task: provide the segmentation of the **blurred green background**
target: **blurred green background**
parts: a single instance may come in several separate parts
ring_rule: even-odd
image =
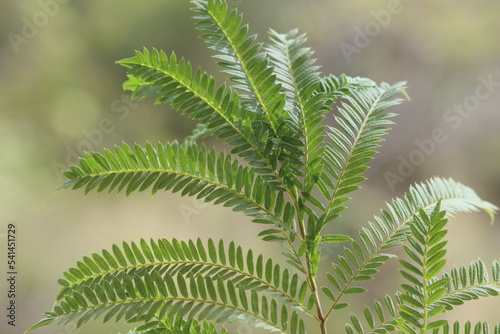
[[[21,333],[51,307],[61,274],[83,256],[122,241],[144,238],[226,238],[269,254],[280,252],[274,245],[264,244],[255,236],[262,227],[247,223],[248,219],[223,209],[167,193],[152,196],[146,193],[128,197],[93,193],[85,197],[81,191],[52,191],[63,181],[57,170],[75,162],[79,151],[111,147],[124,141],[130,144],[180,139],[190,133],[194,123],[163,105],[153,105],[152,100],[130,102],[120,88],[126,73],[115,61],[129,56],[144,46],[175,52],[222,79],[193,24],[188,1],[138,1],[0,0],[0,234],[2,238],[0,266],[6,273],[5,236],[9,221],[17,225],[18,287],[16,328],[6,325],[5,277],[1,276],[0,333]],[[282,33],[296,27],[309,35],[308,45],[314,49],[323,73],[345,74],[389,82],[408,81],[410,100],[394,110],[400,114],[397,123],[367,174],[369,178],[350,204],[355,210],[347,212],[337,226],[341,232],[352,233],[391,198],[402,194],[410,184],[435,176],[451,177],[472,187],[485,199],[500,205],[500,109],[500,2],[483,0],[469,1],[420,1],[230,0],[243,11],[252,31],[260,34],[260,41],[267,42],[266,32],[270,27]],[[480,258],[489,263],[500,256],[500,226],[488,224],[488,216],[484,214],[458,215],[449,226],[450,264],[463,265]],[[446,316],[450,319],[462,319],[500,321],[500,300],[491,299],[472,303]],[[394,263],[387,265],[385,276],[377,276],[380,289],[371,291],[368,300],[354,301],[361,306],[392,291],[396,270]],[[101,328],[98,321],[75,332],[80,334],[126,332],[128,327],[108,324]],[[74,328],[52,326],[35,332],[49,334],[74,333]],[[331,322],[331,333],[339,333],[345,321],[338,318]],[[239,326],[240,333],[259,333],[245,326]],[[324,269],[332,258],[328,251],[324,256]]]

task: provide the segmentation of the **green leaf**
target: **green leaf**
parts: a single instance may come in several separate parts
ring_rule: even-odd
[[[112,269],[102,264],[98,265],[86,256],[84,261],[94,270],[87,269],[83,271],[73,268],[69,270],[76,275],[64,274],[72,280],[64,281],[63,288],[60,293],[53,318],[64,323],[78,318],[78,327],[91,319],[103,316],[105,321],[124,318],[126,322],[148,321],[154,318],[157,312],[163,312],[169,316],[228,321],[243,317],[252,323],[258,323],[265,328],[284,331],[289,326],[302,326],[300,317],[303,313],[313,315],[308,305],[303,305],[307,290],[307,283],[299,280],[298,275],[290,276],[288,269],[283,270],[270,259],[266,260],[265,281],[244,270],[243,259],[247,258],[246,265],[253,272],[261,271],[257,266],[263,262],[262,254],[253,262],[253,252],[244,252],[242,248],[231,242],[227,248],[221,239],[216,249],[215,243],[211,238],[205,246],[200,240],[183,242],[174,239],[170,242],[164,239],[155,242],[150,241],[151,247],[142,240],[139,247],[134,242],[128,243],[124,242],[121,248],[113,244],[113,254],[103,249],[103,256],[93,254],[97,262],[116,263],[117,267]],[[152,254],[160,252],[162,261]],[[80,261],[82,269],[87,265]],[[292,310],[301,310],[300,315]],[[125,261],[124,253],[130,262]],[[272,313],[278,311],[278,300],[280,313]]]
[[[348,236],[340,234],[329,234],[321,237],[321,241],[319,242],[335,243],[352,241],[352,238]]]
[[[367,291],[365,288],[359,287],[351,287],[345,291],[345,294],[356,294],[363,293]]]
[[[345,330],[349,333],[364,333],[363,320],[373,333],[443,331],[450,329],[447,321],[430,319],[468,300],[500,294],[500,263],[492,264],[492,282],[485,264],[479,261],[438,278],[446,262],[446,220],[452,213],[483,210],[492,215],[498,208],[480,199],[471,189],[453,181],[436,178],[412,187],[404,197],[395,199],[358,233],[357,241],[343,234],[323,234],[323,229],[342,214],[351,195],[365,179],[363,175],[396,115],[386,111],[401,102],[393,96],[405,92],[404,83],[377,85],[369,79],[330,75],[322,78],[304,38],[295,29],[283,34],[270,30],[270,44],[264,47],[242,22],[242,15],[223,0],[192,0],[191,4],[202,38],[215,53],[214,57],[230,82],[221,85],[210,75],[173,53],[144,49],[118,63],[128,68],[128,81],[123,85],[136,99],[155,95],[157,103],[165,103],[200,123],[183,144],[177,143],[115,146],[114,151],[89,152],[63,174],[68,180],[60,188],[83,189],[85,194],[93,191],[124,192],[127,196],[150,189],[153,194],[164,190],[231,208],[248,216],[255,222],[270,225],[258,235],[264,240],[279,242],[285,249],[285,263],[244,250],[233,242],[221,240],[214,242],[168,240],[129,242],[84,257],[58,281],[62,287],[51,312],[28,332],[56,321],[62,325],[75,320],[78,328],[92,319],[124,321],[139,326],[130,333],[159,333],[214,334],[219,332],[213,325],[200,321],[229,322],[237,320],[275,332],[305,334],[304,314],[321,324],[335,311],[347,307],[341,298],[368,291],[354,282],[371,280],[387,260],[395,256],[381,252],[402,243],[407,257],[401,259],[402,291],[396,294],[398,309],[390,297],[363,309],[364,320],[352,314]],[[334,303],[322,310],[316,286],[316,275],[320,272],[320,243],[351,242],[334,254],[331,273],[325,275],[331,286],[320,287],[323,294]],[[196,142],[214,134],[230,147],[230,154],[209,149]],[[473,328],[476,333],[488,332],[488,325],[479,323]],[[325,115],[332,111],[334,126],[325,125]]]
[[[204,201],[231,207],[236,211],[240,211],[249,216],[258,218],[253,221],[279,226],[273,234],[284,234],[288,228],[294,209],[285,200],[283,192],[276,193],[273,187],[251,168],[242,165],[240,161],[224,153],[218,154],[213,150],[209,150],[192,142],[179,145],[176,141],[165,145],[159,143],[155,151],[148,142],[145,149],[136,144],[134,152],[125,144],[120,147],[115,147],[115,153],[108,152],[105,157],[99,154],[99,160],[89,155],[81,161],[79,167],[74,166],[71,168],[78,171],[78,175],[71,175],[72,179],[61,186],[63,188],[71,187],[76,190],[82,182],[89,183],[86,193],[99,184],[99,190],[120,191],[125,188],[128,195],[138,189],[142,191],[150,188],[153,194],[161,190],[181,191],[182,195],[195,197]],[[245,187],[236,186],[233,177],[237,169],[238,176],[246,180]],[[276,241],[283,241],[282,237],[267,236],[263,240]],[[124,162],[120,165],[113,163],[116,159]],[[263,193],[266,197],[264,202],[259,198]],[[150,248],[146,243],[142,242],[140,246]],[[145,256],[152,256],[151,252],[145,252]],[[90,169],[85,167],[90,164],[94,167]],[[142,259],[138,258],[131,261],[136,260],[143,263]],[[113,183],[108,176],[113,176]],[[110,167],[103,168],[104,164]],[[140,165],[134,161],[140,161]],[[249,189],[255,190],[249,193]]]
[[[343,211],[346,207],[336,203],[336,199],[340,198],[358,189],[357,185],[366,178],[358,176],[367,169],[366,164],[371,160],[383,137],[387,133],[388,127],[392,122],[388,120],[396,114],[382,112],[387,109],[400,103],[400,99],[390,100],[390,98],[404,89],[404,82],[391,86],[383,84],[379,87],[374,86],[349,91],[352,95],[344,97],[345,101],[338,110],[340,115],[335,117],[337,127],[328,127],[327,135],[330,140],[326,142],[326,148],[324,156],[323,171],[336,181],[327,198],[329,202],[328,208],[322,219],[321,225],[328,224],[334,211],[339,212]]]
[[[449,322],[445,320],[439,320],[437,321],[436,321],[429,323],[426,327],[427,330],[433,330],[441,327],[447,324]]]
[[[335,302],[336,300],[336,299],[332,291],[326,287],[322,287],[321,289],[324,294],[330,299]]]

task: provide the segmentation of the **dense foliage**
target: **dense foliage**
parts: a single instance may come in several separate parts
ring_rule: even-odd
[[[445,273],[447,220],[454,213],[484,210],[492,216],[497,207],[479,198],[473,190],[453,180],[436,178],[410,188],[405,196],[394,199],[355,236],[327,234],[323,231],[340,217],[353,193],[365,179],[363,175],[396,115],[386,110],[402,102],[396,96],[404,91],[404,84],[377,84],[368,79],[320,74],[304,36],[293,30],[285,34],[269,31],[269,45],[258,44],[239,13],[220,0],[192,0],[192,6],[198,28],[230,82],[219,85],[212,76],[199,69],[194,70],[188,61],[156,50],[137,51],[134,57],[118,62],[128,68],[129,80],[123,85],[136,98],[156,95],[158,103],[167,103],[200,124],[181,144],[177,142],[129,146],[125,144],[100,153],[88,153],[64,174],[68,180],[61,188],[124,192],[169,190],[231,208],[266,226],[259,234],[263,241],[281,243],[286,264],[226,240],[191,240],[163,239],[124,243],[85,257],[65,273],[53,309],[29,331],[54,322],[65,323],[76,321],[78,327],[95,318],[127,322],[135,325],[134,333],[228,333],[213,324],[240,321],[272,331],[286,333],[327,333],[329,320],[335,317],[338,310],[349,307],[349,297],[367,292],[362,282],[374,279],[381,266],[396,255],[389,253],[394,246],[403,245],[406,256],[399,260],[403,282],[399,290],[361,310],[352,310],[345,328],[347,333],[489,333],[488,323],[449,323],[440,315],[469,300],[500,294],[500,263],[495,261],[489,268],[481,260]],[[331,243],[346,243],[328,268],[320,268],[321,250]],[[200,143],[207,136],[216,136],[232,147],[231,153],[221,153]],[[317,275],[325,276],[329,285],[318,287]],[[327,113],[333,113],[335,125],[329,125],[324,120]],[[500,334],[498,323],[492,332]]]

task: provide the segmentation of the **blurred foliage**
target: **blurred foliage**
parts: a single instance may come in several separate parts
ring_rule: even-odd
[[[129,144],[172,140],[187,135],[194,124],[162,105],[151,107],[150,101],[129,105],[121,88],[126,74],[114,61],[132,55],[134,49],[153,47],[167,51],[173,50],[218,76],[216,69],[191,20],[188,1],[137,1],[1,0],[0,5],[0,169],[0,227],[12,221],[19,225],[20,268],[18,329],[13,330],[0,322],[0,333],[17,333],[36,320],[55,292],[58,274],[83,253],[100,249],[113,242],[155,236],[180,237],[191,234],[229,238],[248,244],[257,241],[250,237],[258,227],[245,224],[245,230],[225,211],[167,194],[135,196],[134,200],[96,195],[83,199],[79,193],[57,193],[47,200],[61,180],[56,170],[74,159],[76,151],[94,134],[93,150],[125,142]],[[345,217],[345,227],[367,219],[367,213],[407,189],[409,184],[436,175],[451,177],[472,187],[484,198],[496,204],[500,203],[500,181],[498,165],[500,161],[500,57],[499,22],[500,2],[483,0],[471,1],[399,1],[263,0],[229,0],[240,7],[264,42],[268,28],[283,32],[295,27],[308,34],[309,42],[326,73],[358,75],[386,82],[408,81],[411,100],[398,108],[397,124],[368,173],[369,180],[355,200],[367,209]],[[483,215],[466,216],[450,233],[457,255],[450,254],[450,263],[467,264],[479,256],[486,260],[499,257],[500,231],[498,225],[489,226]],[[431,138],[436,127],[443,129],[447,140],[437,144],[419,165],[392,190],[384,176],[386,172],[398,173],[401,161],[420,148],[414,142]],[[491,90],[456,128],[444,118],[447,112],[476,94],[483,78],[492,80]],[[354,44],[359,32],[371,27],[373,33],[359,52],[346,57],[341,45]],[[460,236],[474,232],[482,237],[471,257],[459,244]],[[477,320],[499,321],[495,310],[487,319],[488,306],[477,312]],[[50,261],[54,270],[38,272],[40,261]],[[108,234],[95,236],[94,227],[108,225]],[[396,12],[379,22],[381,16],[392,8]],[[144,217],[145,206],[155,213]],[[78,239],[78,243],[65,239],[71,235]]]

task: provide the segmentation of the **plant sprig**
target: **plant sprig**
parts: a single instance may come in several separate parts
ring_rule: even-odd
[[[128,196],[140,191],[171,191],[232,209],[265,226],[258,236],[267,242],[277,242],[283,246],[283,262],[228,241],[162,239],[123,243],[85,257],[65,272],[59,282],[61,287],[52,310],[26,332],[55,322],[64,324],[75,321],[78,328],[96,318],[131,323],[133,333],[228,333],[214,324],[241,321],[270,331],[295,334],[314,333],[326,334],[333,320],[339,322],[339,310],[350,307],[350,296],[366,293],[368,288],[362,282],[374,279],[384,263],[397,256],[388,252],[392,247],[402,244],[408,258],[399,259],[405,281],[400,290],[359,310],[352,310],[345,333],[463,333],[470,333],[473,326],[468,322],[463,325],[433,318],[471,299],[498,295],[500,291],[500,264],[493,262],[490,279],[485,263],[479,262],[444,273],[446,246],[444,226],[452,214],[484,210],[492,216],[498,208],[480,199],[472,189],[450,179],[435,178],[411,187],[406,195],[394,199],[355,236],[323,232],[347,210],[351,194],[361,188],[365,172],[393,123],[395,113],[388,111],[402,102],[400,95],[408,97],[404,83],[377,84],[368,79],[321,74],[304,36],[294,29],[284,34],[269,30],[269,44],[257,43],[257,35],[250,34],[241,14],[222,0],[192,0],[191,4],[198,29],[229,81],[219,84],[212,75],[193,67],[189,61],[156,49],[137,51],[133,57],[119,61],[129,72],[124,87],[135,99],[155,95],[157,103],[165,103],[200,123],[184,141],[130,146],[125,143],[103,153],[89,152],[63,174],[68,179],[60,188],[83,189],[86,194],[92,191],[123,192]],[[326,269],[321,266],[321,251],[333,243],[345,243]],[[206,147],[201,141],[208,136],[218,137],[231,147],[230,154]],[[478,322],[473,333],[489,333],[488,324]],[[334,125],[325,124],[327,113],[333,113]],[[319,278],[325,278],[326,286],[318,286]],[[500,334],[500,323],[493,332]]]

